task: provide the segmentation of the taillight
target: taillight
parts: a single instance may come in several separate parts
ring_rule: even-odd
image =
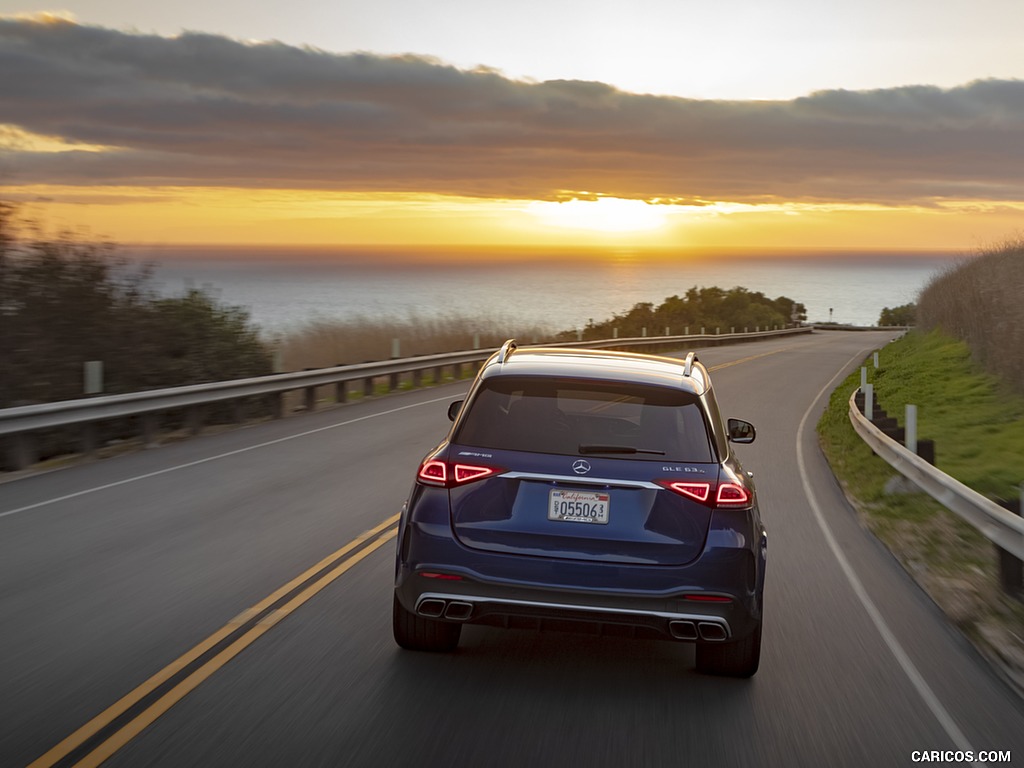
[[[751,491],[740,483],[730,482],[715,484],[710,482],[680,481],[668,479],[654,481],[668,490],[693,500],[719,507],[742,507],[749,506],[752,501]],[[712,490],[716,491],[712,502]]]
[[[468,483],[501,473],[503,470],[499,468],[450,462],[437,459],[431,459],[426,461],[421,465],[417,477],[419,481],[425,484],[446,487],[451,487]]]
[[[751,495],[748,489],[741,485],[736,483],[723,483],[718,486],[716,500],[717,506],[746,506],[750,504],[751,500]]]
[[[706,502],[710,494],[711,484],[706,482],[690,482],[680,481],[676,482],[665,480],[657,482],[662,486],[679,494],[701,502]]]

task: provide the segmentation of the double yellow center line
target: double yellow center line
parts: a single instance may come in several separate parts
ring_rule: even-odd
[[[235,618],[77,730],[32,763],[28,768],[53,768],[67,766],[99,766],[198,686],[273,627],[350,569],[396,536],[399,515],[394,515],[331,554]],[[785,347],[715,366],[709,370],[717,370],[788,350],[793,347]]]
[[[50,768],[54,766],[99,766],[239,653],[343,574],[396,536],[399,515],[394,515],[339,549],[238,616],[70,735],[31,764],[28,768]]]

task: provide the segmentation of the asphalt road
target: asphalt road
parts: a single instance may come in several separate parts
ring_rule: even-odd
[[[402,506],[418,460],[447,430],[446,404],[466,389],[460,383],[339,407],[0,484],[0,766],[80,764],[124,766],[560,766],[573,763],[600,766],[913,766],[915,750],[999,750],[1024,763],[1024,707],[877,542],[858,525],[818,450],[814,424],[839,376],[888,339],[884,333],[833,333],[703,350],[725,415],[750,419],[759,431],[754,445],[738,447],[746,468],[754,472],[770,540],[761,671],[747,681],[697,675],[691,645],[468,627],[456,654],[436,655],[400,651],[391,640],[392,518]],[[182,672],[166,669],[212,636],[210,651],[181,661]],[[98,716],[96,735],[65,739]],[[264,599],[299,577],[295,590],[273,603]],[[156,676],[153,693],[131,694]],[[108,710],[129,695],[123,715]]]

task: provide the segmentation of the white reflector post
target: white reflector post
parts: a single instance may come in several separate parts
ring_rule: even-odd
[[[916,405],[910,404],[906,404],[905,409],[905,447],[910,451],[917,454],[917,409]]]
[[[870,422],[873,418],[873,384],[866,384],[864,388],[865,397],[864,398],[864,415]]]
[[[100,394],[103,390],[103,361],[88,361],[84,363],[84,394],[89,395]]]

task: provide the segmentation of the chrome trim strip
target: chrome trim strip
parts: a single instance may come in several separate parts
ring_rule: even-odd
[[[571,476],[550,474],[523,472],[506,472],[498,476],[511,479],[520,479],[565,482],[576,484],[603,486],[612,486],[661,490],[661,486],[648,481],[603,478],[575,475]]]
[[[726,634],[727,639],[732,637],[731,627],[726,619],[714,615],[676,613],[648,610],[640,610],[598,606],[579,605],[504,598],[497,598],[458,594],[434,593],[421,594],[416,605],[417,613],[422,602],[429,599],[485,604],[510,605],[559,610],[617,614],[623,615],[655,617],[671,621],[685,620],[716,624],[722,627]]]

